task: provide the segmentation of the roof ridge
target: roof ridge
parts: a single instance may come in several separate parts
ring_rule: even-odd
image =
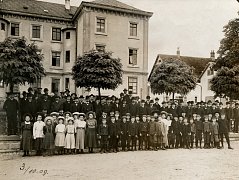
[[[142,11],[144,11],[135,7],[122,2],[117,0],[92,0],[94,1],[89,1],[90,3],[99,4],[107,6],[110,6],[124,9],[128,9],[133,10]]]
[[[180,55],[180,57],[185,57],[192,58],[205,59],[212,59],[209,57],[202,57],[190,56]],[[158,56],[173,56],[177,57],[177,55],[163,54],[158,54]]]

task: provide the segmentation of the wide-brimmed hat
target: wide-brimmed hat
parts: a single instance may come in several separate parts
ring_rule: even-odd
[[[85,113],[79,113],[79,116],[83,116],[85,119],[86,114],[85,116]]]
[[[46,116],[48,117],[45,117],[44,121],[45,125],[47,121],[50,120],[52,124],[53,122],[53,118],[50,116]]]
[[[95,118],[95,112],[91,111],[90,110],[87,114],[87,118],[89,118],[89,115],[92,114],[93,114],[93,118]]]
[[[161,114],[161,115],[165,114],[167,116],[168,113],[166,111],[162,111]]]
[[[58,123],[60,119],[62,119],[64,123],[65,119],[63,116],[59,116],[58,119]]]
[[[59,113],[57,112],[53,112],[49,114],[51,115],[49,116],[59,116]]]
[[[74,125],[74,120],[71,116],[67,121],[68,124],[71,120],[72,121]]]
[[[79,112],[75,112],[71,114],[73,115],[71,116],[78,115],[78,117],[80,113]]]
[[[64,115],[65,117],[67,113],[68,114],[69,114],[70,117],[72,117],[72,113],[70,112],[65,112]]]

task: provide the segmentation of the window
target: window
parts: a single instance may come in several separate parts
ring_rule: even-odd
[[[96,45],[96,50],[99,52],[104,52],[105,50],[105,45]]]
[[[211,68],[207,70],[207,75],[209,76],[214,74],[214,72],[212,68]]]
[[[37,25],[33,25],[32,28],[32,38],[40,38],[41,28],[41,26]]]
[[[52,83],[51,90],[54,94],[54,92],[59,92],[60,83],[60,79],[54,78],[52,78]]]
[[[138,81],[137,77],[128,77],[128,91],[130,92],[131,90],[132,94],[137,94],[137,91]]]
[[[60,67],[60,57],[61,53],[59,52],[52,52],[52,66]]]
[[[69,78],[65,78],[65,89],[69,89],[70,87],[69,88],[70,83],[70,79]]]
[[[66,32],[66,39],[70,39],[70,32]]]
[[[105,33],[105,18],[97,18],[96,32]]]
[[[5,23],[1,23],[1,30],[5,31],[6,27],[5,28]]]
[[[31,86],[33,89],[38,88],[42,87],[41,86],[41,78],[37,79],[33,84],[32,82]]]
[[[14,36],[19,36],[19,23],[11,23],[11,35]]]
[[[68,51],[70,50],[66,51],[65,58],[65,62],[68,63],[70,62],[70,51]]]
[[[52,40],[59,41],[61,41],[61,28],[52,28]]]
[[[129,49],[129,64],[132,65],[137,65],[137,50],[135,49]]]
[[[209,79],[208,82],[208,90],[211,90],[211,79]]]
[[[137,23],[130,23],[130,36],[137,36]]]

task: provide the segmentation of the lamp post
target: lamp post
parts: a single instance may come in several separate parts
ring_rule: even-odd
[[[197,84],[200,88],[200,92],[201,100],[202,102],[202,85],[201,85],[197,83],[196,86]]]

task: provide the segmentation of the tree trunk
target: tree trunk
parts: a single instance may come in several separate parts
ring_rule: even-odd
[[[100,100],[100,105],[101,103],[101,98],[100,87],[98,87],[98,93]]]
[[[15,85],[11,83],[10,86],[10,93],[13,93],[14,86]]]
[[[174,98],[175,94],[173,92],[173,100],[174,102]]]

